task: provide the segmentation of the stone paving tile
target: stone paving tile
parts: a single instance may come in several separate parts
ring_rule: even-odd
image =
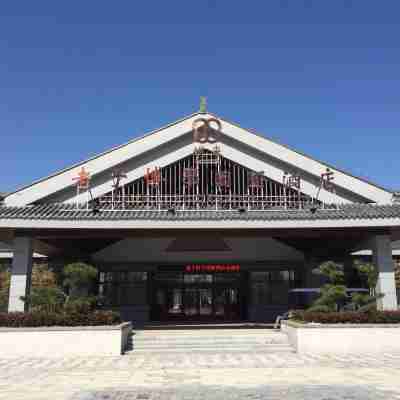
[[[322,356],[313,354],[299,355],[292,353],[279,354],[243,353],[214,353],[209,353],[135,355],[134,353],[118,357],[84,357],[45,359],[20,358],[0,360],[0,399],[15,400],[90,400],[139,399],[145,400],[224,399],[278,399],[282,400],[307,399],[327,400],[376,399],[400,400],[400,354],[336,356]]]
[[[327,385],[304,386],[294,385],[290,387],[286,386],[269,386],[263,385],[256,388],[246,389],[238,389],[234,387],[227,387],[223,388],[217,387],[186,386],[159,390],[144,389],[128,390],[108,390],[84,393],[80,393],[73,396],[70,400],[184,400],[188,399],[195,400],[211,399],[216,400],[238,399],[261,400],[301,400],[305,399],[322,400],[361,400],[400,399],[400,394],[387,390],[378,391],[374,388],[370,387],[344,386],[337,386],[333,388]]]
[[[159,368],[181,368],[182,366],[204,368],[240,368],[244,366],[251,368],[274,366],[273,367],[295,368],[302,365],[326,364],[340,366],[350,365],[355,366],[371,366],[387,368],[400,368],[400,355],[386,354],[379,356],[368,355],[354,356],[325,356],[310,354],[303,355],[291,354],[232,353],[228,354],[203,353],[198,354],[167,354],[143,356],[136,357],[133,355],[117,357],[104,357],[49,359],[32,359],[26,358],[2,359],[0,363],[0,380],[6,375],[17,375],[23,370],[65,370],[89,370],[93,368],[97,370],[109,369],[109,367],[150,369]]]

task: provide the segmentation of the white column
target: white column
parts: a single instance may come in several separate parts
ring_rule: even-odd
[[[8,310],[9,312],[20,311],[28,311],[24,301],[20,299],[21,296],[25,296],[30,293],[32,266],[33,245],[32,238],[26,237],[15,237],[14,239],[13,258],[10,285]]]
[[[373,263],[377,267],[379,275],[378,281],[376,289],[377,293],[381,293],[385,296],[378,300],[378,309],[383,310],[397,310],[397,302],[395,278],[390,235],[376,235],[372,241]]]

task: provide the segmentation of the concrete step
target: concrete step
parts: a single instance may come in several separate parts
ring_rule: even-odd
[[[253,342],[249,342],[241,341],[243,342],[229,341],[218,342],[208,341],[198,341],[192,340],[194,341],[172,342],[174,343],[168,342],[142,342],[132,340],[136,347],[158,347],[169,346],[173,347],[192,346],[251,346],[257,347],[262,346],[278,346],[287,345],[290,343],[281,341],[279,342],[259,342],[255,343]]]
[[[172,344],[177,343],[189,343],[193,342],[212,343],[252,343],[256,344],[258,343],[262,344],[267,343],[287,343],[287,338],[283,337],[270,337],[248,338],[229,338],[231,337],[213,338],[192,337],[166,338],[143,338],[135,336],[134,335],[133,339],[136,343],[151,344],[164,343],[168,343]]]
[[[166,341],[162,340],[158,341],[145,341],[132,339],[136,346],[140,347],[163,346],[190,346],[203,345],[226,346],[233,345],[237,346],[244,345],[260,346],[269,345],[277,345],[288,344],[287,340],[261,340],[257,341],[235,340],[214,340],[210,339],[206,340],[197,339],[193,338],[180,341],[179,340],[173,341]]]
[[[142,354],[149,354],[172,353],[183,353],[187,354],[194,353],[209,353],[214,354],[223,352],[224,353],[253,353],[262,354],[281,353],[286,354],[291,353],[295,353],[292,347],[288,346],[289,347],[270,349],[272,348],[259,349],[255,350],[255,349],[251,347],[247,348],[236,348],[236,347],[220,349],[210,348],[175,348],[153,349],[134,349],[131,354],[135,355]]]
[[[180,352],[216,352],[220,351],[229,352],[293,352],[286,335],[279,331],[265,330],[239,330],[217,331],[207,330],[199,331],[194,329],[192,330],[156,331],[146,330],[134,332],[133,341],[133,349],[135,353]]]

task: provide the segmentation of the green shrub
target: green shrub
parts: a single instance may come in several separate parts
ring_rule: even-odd
[[[341,312],[324,312],[302,311],[293,311],[290,318],[297,321],[310,323],[310,322],[326,324],[347,323],[361,324],[366,323],[400,323],[400,310],[398,311],[382,311],[360,312],[355,311]]]
[[[38,287],[36,288],[32,288],[30,295],[25,297],[21,297],[22,300],[28,302],[29,306],[32,311],[36,311],[53,312],[60,310],[63,306],[65,302],[66,296],[59,288],[55,287]]]
[[[120,323],[121,321],[119,314],[111,311],[95,311],[88,314],[78,313],[71,313],[39,312],[32,312],[24,313],[20,312],[6,313],[0,313],[0,327],[38,327],[61,326],[87,326],[114,325]]]
[[[78,313],[80,314],[85,313],[89,313],[95,310],[97,303],[97,297],[93,296],[88,296],[90,297],[81,297],[70,300],[70,298],[64,305],[64,309],[66,313]]]

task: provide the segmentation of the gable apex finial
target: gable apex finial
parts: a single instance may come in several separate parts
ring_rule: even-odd
[[[206,113],[207,111],[207,101],[206,97],[201,96],[200,98],[200,102],[199,111],[201,113]]]

